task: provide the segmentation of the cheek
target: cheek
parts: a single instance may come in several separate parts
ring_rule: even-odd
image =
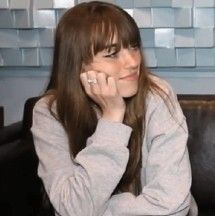
[[[109,67],[110,68],[107,67],[103,70],[107,71],[105,73],[109,76],[113,77],[117,79],[119,78],[119,74],[120,68],[116,67],[111,67],[113,66]]]
[[[142,56],[141,58],[141,53],[139,52],[138,51],[135,55],[136,63],[140,65],[141,64]]]
[[[118,65],[114,64],[106,63],[102,63],[104,64],[94,65],[94,69],[106,74],[107,76],[111,76],[117,79],[119,76],[120,67]]]
[[[121,66],[119,62],[113,61],[113,59],[104,59],[106,60],[96,57],[98,58],[94,58],[93,62],[87,65],[83,65],[85,66],[83,67],[85,71],[93,70],[96,71],[106,74],[107,76],[111,76],[117,79],[118,77],[119,79],[119,73],[121,69]]]

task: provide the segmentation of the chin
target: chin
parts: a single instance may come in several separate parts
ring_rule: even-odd
[[[121,92],[120,95],[124,98],[128,98],[136,95],[138,91],[137,87],[136,89],[129,90],[129,89],[126,91]]]
[[[119,92],[122,97],[124,98],[128,98],[133,96],[137,94],[138,90],[138,83],[137,81],[133,81],[131,82],[121,82],[120,85],[118,85]]]

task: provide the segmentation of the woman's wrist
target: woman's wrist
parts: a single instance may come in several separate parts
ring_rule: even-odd
[[[107,112],[103,113],[102,118],[106,119],[110,121],[122,123],[124,118],[125,112],[125,110],[116,110],[118,111]]]

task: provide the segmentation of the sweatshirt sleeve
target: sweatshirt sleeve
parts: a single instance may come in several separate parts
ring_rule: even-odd
[[[103,216],[142,216],[146,215],[155,216],[167,215],[178,216],[186,216],[189,210],[191,196],[190,192],[191,182],[191,170],[187,147],[186,145],[188,134],[186,121],[176,97],[169,86],[169,91],[168,93],[174,108],[170,110],[173,114],[171,115],[163,100],[157,100],[148,105],[148,109],[151,109],[149,119],[147,126],[147,141],[142,144],[147,145],[148,151],[148,157],[144,168],[145,182],[140,195],[136,196],[128,192],[115,195],[109,200],[108,206]]]
[[[42,180],[51,202],[57,213],[64,216],[96,216],[103,212],[106,204],[115,188],[120,180],[126,168],[128,160],[129,154],[127,146],[132,129],[128,126],[121,123],[110,122],[104,119],[99,120],[94,134],[88,138],[86,147],[77,154],[75,158],[71,158],[69,151],[69,145],[67,136],[62,126],[49,112],[46,100],[43,97],[35,106],[33,112],[33,124],[31,129],[34,141],[35,149],[39,159],[38,174]]]

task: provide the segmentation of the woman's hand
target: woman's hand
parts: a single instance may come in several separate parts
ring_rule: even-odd
[[[97,105],[101,108],[102,112],[102,117],[108,120],[116,122],[122,122],[124,117],[125,111],[126,106],[125,105],[124,99],[120,96],[115,79],[113,77],[109,77],[104,73],[91,70],[90,71],[84,72],[80,74],[80,76],[81,82],[85,90],[87,95],[94,100]],[[96,80],[96,83],[92,82],[89,82],[89,80],[94,81]]]

